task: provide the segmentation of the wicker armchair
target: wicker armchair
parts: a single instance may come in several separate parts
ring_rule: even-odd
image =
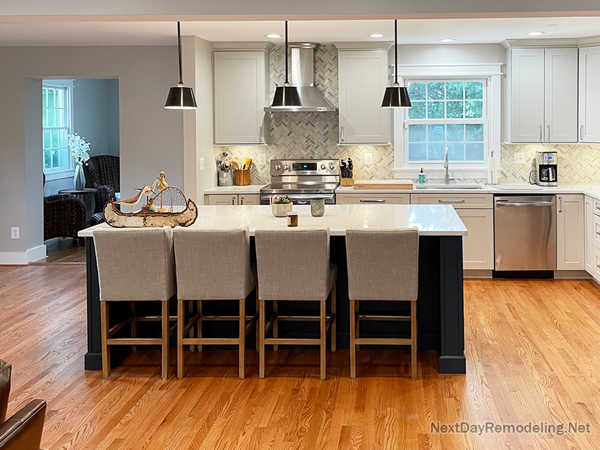
[[[116,156],[106,155],[92,156],[83,166],[86,182],[86,187],[97,189],[95,201],[95,213],[102,212],[107,202],[113,200],[116,192],[120,192],[120,158]]]
[[[44,198],[44,240],[60,237],[71,237],[78,240],[77,232],[87,227],[86,214],[86,207],[82,201],[72,196],[64,195],[52,195]]]

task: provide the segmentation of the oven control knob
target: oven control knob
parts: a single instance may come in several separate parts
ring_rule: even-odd
[[[281,164],[277,163],[274,167],[274,170],[277,174],[278,173],[280,172],[282,167],[281,168]]]
[[[320,167],[323,171],[324,169],[325,171],[326,167],[325,163],[322,163]]]
[[[336,169],[336,166],[334,162],[330,162],[329,164],[329,168],[332,172],[333,171]]]
[[[284,168],[285,171],[289,171],[290,168],[288,164],[285,164],[283,168]]]

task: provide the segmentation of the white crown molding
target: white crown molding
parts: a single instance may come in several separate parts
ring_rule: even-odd
[[[393,42],[381,41],[376,42],[334,42],[333,44],[340,50],[376,50],[378,49],[387,51],[393,46]]]
[[[21,252],[0,252],[0,265],[26,265],[29,263],[42,260],[42,259],[46,258],[46,246],[43,244],[38,246],[30,248],[25,251]]]
[[[398,75],[404,78],[417,77],[456,76],[466,76],[470,77],[481,76],[489,77],[494,75],[499,76],[503,75],[502,67],[504,63],[483,63],[479,64],[444,64],[408,65],[402,64],[398,65]]]
[[[567,48],[569,47],[574,48],[600,45],[600,36],[592,36],[594,37],[574,38],[555,38],[533,39],[506,39],[502,44],[507,48],[547,48],[558,47]]]
[[[256,50],[266,50],[275,45],[270,42],[212,42],[211,44],[213,51],[233,51]]]

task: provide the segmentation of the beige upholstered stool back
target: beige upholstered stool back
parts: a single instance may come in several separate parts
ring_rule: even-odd
[[[400,230],[346,230],[346,244],[348,275],[348,295],[351,300],[383,300],[416,301],[418,294],[418,247],[419,241],[418,230],[412,228]]]
[[[228,230],[210,230],[178,229],[174,230],[174,239],[178,298],[183,300],[238,299],[245,298],[254,289],[255,281],[250,261],[250,244],[247,230],[239,228]]]
[[[98,267],[100,291],[100,300],[109,301],[146,301],[167,300],[176,293],[175,276],[175,266],[173,250],[172,228],[148,228],[146,229],[115,229],[97,230],[93,233]]]
[[[330,265],[330,246],[328,230],[257,230],[255,236],[260,298],[264,300],[322,300],[328,296],[333,280],[333,274]]]

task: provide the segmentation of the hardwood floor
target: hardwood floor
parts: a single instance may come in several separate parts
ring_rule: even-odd
[[[467,375],[441,375],[436,372],[434,352],[419,353],[419,378],[413,383],[408,376],[409,351],[399,350],[369,350],[360,348],[357,380],[349,379],[348,350],[328,354],[328,380],[319,381],[319,349],[269,351],[269,378],[258,379],[256,353],[247,351],[247,380],[237,378],[237,352],[207,348],[203,353],[187,353],[186,379],[175,379],[175,351],[171,355],[170,380],[160,381],[159,351],[140,351],[113,370],[113,379],[102,380],[100,372],[84,372],[82,363],[86,347],[84,267],[76,265],[45,265],[24,267],[0,267],[0,357],[14,364],[10,414],[33,397],[47,399],[48,409],[42,445],[45,449],[64,448],[377,448],[485,448],[596,448],[600,435],[600,291],[589,281],[470,280],[465,282],[465,312]],[[453,424],[458,421],[479,424],[489,421],[508,424],[580,422],[590,424],[590,434],[432,434],[430,422]]]

